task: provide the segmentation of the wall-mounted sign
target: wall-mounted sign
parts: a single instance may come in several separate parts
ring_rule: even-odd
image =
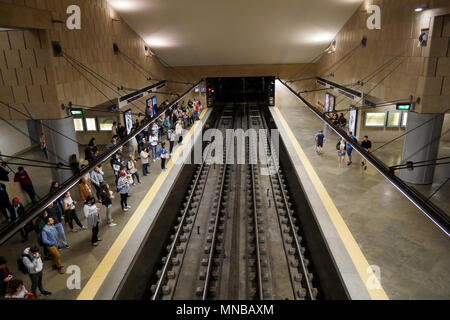
[[[83,115],[83,110],[81,109],[72,109],[70,110],[71,114],[71,115],[75,115],[80,116],[78,115]]]
[[[131,131],[133,126],[132,112],[131,109],[129,109],[124,112],[124,117],[125,127],[128,135]]]
[[[118,100],[118,104],[119,108],[121,108],[127,105],[156,91],[160,89],[165,86],[166,82],[167,81],[162,81],[144,88],[133,92],[124,96],[119,97]]]
[[[319,77],[315,80],[317,80],[317,84],[334,91],[354,101],[358,101],[363,98],[363,94],[360,92],[346,87],[330,81]]]
[[[358,111],[356,108],[352,108],[349,112],[348,129],[348,130],[352,132],[355,137],[357,134],[357,125]]]
[[[409,103],[399,103],[396,105],[396,109],[399,110],[405,110],[409,111],[411,108],[411,104]]]

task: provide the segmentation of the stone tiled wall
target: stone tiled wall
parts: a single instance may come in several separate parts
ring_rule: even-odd
[[[0,32],[0,101],[7,102],[26,114],[38,119],[65,117],[67,113],[59,108],[62,103],[66,104],[70,101],[75,104],[91,107],[101,104],[110,99],[116,99],[118,94],[79,68],[82,73],[88,77],[89,82],[62,57],[54,57],[51,47],[51,41],[60,41],[62,49],[66,54],[76,59],[113,83],[112,87],[123,86],[127,88],[141,88],[152,83],[146,80],[145,73],[132,65],[121,55],[115,55],[113,51],[113,43],[117,43],[120,50],[138,64],[148,70],[150,76],[156,79],[166,79],[167,70],[156,57],[146,57],[144,51],[144,42],[108,5],[106,0],[0,0],[1,2],[51,11],[53,19],[64,21],[64,23],[54,23],[50,30],[31,30]],[[69,30],[66,26],[65,22],[69,15],[66,12],[66,8],[73,3],[81,7],[81,30]],[[6,118],[19,119],[27,118],[16,112],[0,107],[0,115]],[[144,104],[139,102],[131,108],[136,112],[144,110]],[[94,86],[98,87],[105,95],[99,92]],[[163,89],[170,91],[170,87]],[[128,92],[121,91],[121,95]]]

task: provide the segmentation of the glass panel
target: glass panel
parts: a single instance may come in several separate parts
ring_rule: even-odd
[[[386,117],[386,113],[384,112],[367,112],[365,118],[365,126],[370,127],[384,127],[385,125]]]
[[[89,131],[97,131],[97,129],[96,118],[85,118],[86,122],[86,130]]]
[[[402,122],[401,126],[403,127],[406,127],[407,124],[408,114],[407,112],[403,112],[402,118]]]
[[[388,117],[387,126],[390,127],[396,127],[400,126],[401,114],[401,112],[388,112]]]
[[[74,123],[75,131],[84,131],[84,127],[83,120],[82,118],[75,118],[73,119]]]
[[[113,122],[117,121],[116,117],[98,117],[98,122],[100,131],[112,131]]]

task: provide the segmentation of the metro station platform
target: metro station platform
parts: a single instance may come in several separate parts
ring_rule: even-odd
[[[303,155],[302,166],[310,166],[312,173],[319,178],[318,184],[324,187],[319,197],[332,199],[327,207],[338,211],[327,213],[342,218],[344,225],[333,224],[336,229],[348,229],[347,238],[341,238],[355,264],[360,263],[359,259],[367,260],[364,266],[378,266],[380,271],[381,285],[389,299],[448,299],[450,292],[450,284],[446,280],[450,275],[450,253],[448,249],[450,242],[449,238],[409,201],[388,181],[369,165],[365,172],[361,165],[361,157],[354,151],[352,165],[344,168],[339,168],[335,146],[339,138],[334,132],[327,136],[324,146],[324,154],[316,155],[314,135],[323,128],[323,123],[305,106],[281,84],[277,81],[276,88],[278,98],[277,105],[272,112],[284,126],[285,134],[291,144],[298,147]],[[386,145],[377,155],[388,164],[400,163],[402,143]],[[450,202],[446,196],[447,188],[436,194],[436,204],[447,212]],[[448,146],[441,143],[440,157],[448,155]],[[422,186],[421,191],[432,188]],[[367,270],[359,270],[363,275]],[[374,142],[374,149],[378,146]],[[356,243],[357,248],[352,247]]]

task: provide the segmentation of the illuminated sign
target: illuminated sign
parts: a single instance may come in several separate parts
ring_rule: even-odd
[[[396,109],[399,110],[410,110],[411,108],[411,104],[407,103],[400,103],[396,105]]]
[[[83,115],[83,110],[81,109],[71,109],[71,111],[70,111],[72,115]]]

